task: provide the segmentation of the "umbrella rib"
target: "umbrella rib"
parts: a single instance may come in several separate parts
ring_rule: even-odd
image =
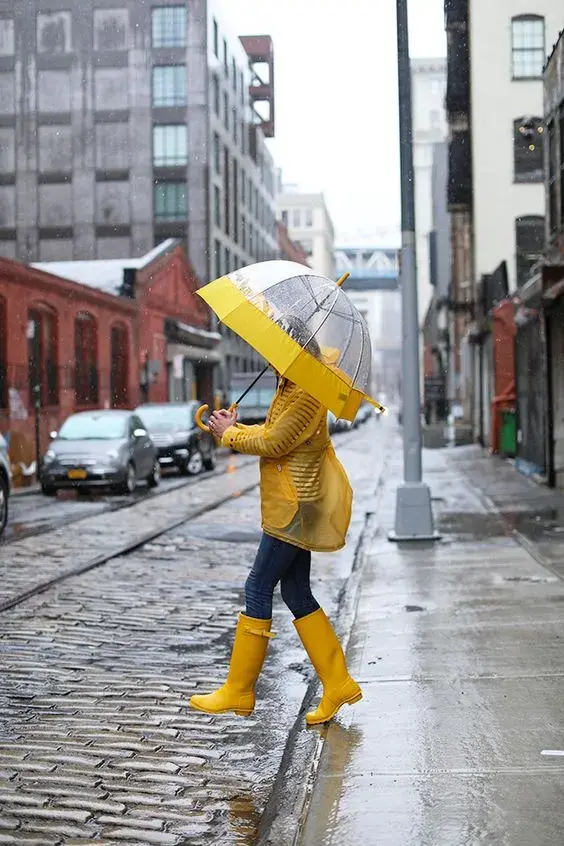
[[[364,350],[365,342],[365,329],[363,321],[361,319],[360,323],[361,329],[361,347],[357,367],[355,373],[353,377],[353,384],[355,384],[359,373],[362,362],[362,355]]]

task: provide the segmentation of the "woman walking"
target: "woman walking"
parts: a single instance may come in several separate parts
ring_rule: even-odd
[[[311,552],[334,551],[343,547],[351,516],[352,491],[344,470],[336,457],[328,432],[327,411],[319,402],[288,380],[279,377],[278,387],[264,425],[244,426],[236,422],[236,415],[224,410],[212,413],[209,427],[223,445],[239,452],[259,456],[262,528],[263,534],[254,563],[245,585],[245,611],[238,620],[228,676],[225,684],[212,694],[191,696],[190,705],[195,709],[209,713],[233,712],[244,717],[250,715],[255,707],[255,685],[264,662],[271,633],[273,592],[280,582],[282,598],[292,613],[296,630],[323,685],[323,696],[317,708],[305,716],[308,726],[330,721],[343,704],[354,704],[362,698],[361,688],[348,672],[344,654],[331,623],[313,595],[310,584]],[[315,358],[321,357],[319,347],[304,325],[295,319],[282,325],[286,333]]]

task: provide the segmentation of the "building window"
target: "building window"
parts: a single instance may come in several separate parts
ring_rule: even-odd
[[[547,126],[548,146],[548,172],[547,176],[548,196],[549,230],[552,236],[558,232],[559,226],[558,193],[558,185],[560,170],[556,125],[552,119]],[[562,152],[564,157],[564,138],[562,144]]]
[[[34,405],[34,399],[38,390],[41,406],[58,405],[57,329],[57,321],[55,313],[45,306],[39,306],[28,311],[27,337],[28,341],[28,366],[30,393],[30,404]]]
[[[226,130],[229,131],[229,115],[230,111],[229,106],[229,100],[227,92],[223,92],[223,109],[224,125]]]
[[[187,128],[185,124],[171,125],[157,125],[153,127],[153,163],[155,167],[169,167],[186,165],[188,160],[187,135]]]
[[[542,16],[529,14],[512,18],[512,74],[514,79],[528,79],[541,78],[545,59],[545,22]]]
[[[544,128],[542,119],[536,117],[518,118],[514,123],[514,169],[516,182],[543,182],[543,148],[542,143]]]
[[[242,70],[239,75],[240,101],[242,106],[246,105],[245,104],[245,93],[244,76]]]
[[[233,140],[235,145],[239,144],[238,143],[238,123],[236,111],[236,107],[232,107],[231,112],[232,110],[232,126]]]
[[[217,20],[213,17],[213,51],[215,56],[219,59],[219,33]]]
[[[186,47],[187,11],[185,5],[176,5],[152,8],[152,46],[155,48],[169,48],[180,47]]]
[[[220,113],[220,89],[219,80],[215,73],[212,77],[212,92],[214,112],[218,117]]]
[[[221,194],[220,190],[218,186],[214,186],[214,222],[217,227],[221,227]]]
[[[98,404],[97,340],[97,325],[93,316],[88,313],[79,313],[75,320],[75,387],[76,405],[81,406]]]
[[[231,212],[231,194],[230,190],[231,182],[231,165],[229,151],[227,147],[224,147],[224,167],[223,171],[224,193],[224,219],[225,233],[230,236],[231,229],[230,222]]]
[[[224,274],[229,273],[231,269],[231,256],[229,248],[225,246],[224,253]]]
[[[246,145],[246,138],[245,125],[244,120],[241,120],[240,125],[240,142],[241,152],[245,155]]]
[[[313,243],[311,239],[301,239],[299,243],[307,256],[311,256],[313,252]]]
[[[313,210],[309,208],[305,210],[305,226],[308,227],[312,227],[313,225]]]
[[[231,78],[233,91],[236,93],[237,89],[237,70],[235,58],[233,56],[232,61]]]
[[[301,225],[301,209],[294,209],[292,213],[292,224],[293,228],[299,228]]]
[[[287,228],[288,226],[288,210],[282,210],[281,213],[281,220],[283,225]]]
[[[165,182],[154,185],[154,216],[156,221],[161,221],[184,220],[187,216],[187,188],[185,183],[181,182]]]
[[[225,38],[223,40],[223,58],[224,72],[227,77],[229,71],[228,58],[228,51],[227,42]]]
[[[186,69],[185,65],[173,65],[169,66],[158,66],[153,68],[152,79],[152,101],[153,107],[164,107],[185,106],[187,101],[186,97],[187,93],[186,88]]]
[[[215,278],[219,278],[222,274],[221,261],[221,245],[217,238],[214,242],[214,260],[215,268],[214,272],[215,274]]]
[[[541,216],[524,216],[516,219],[516,263],[517,285],[518,289],[524,285],[530,277],[532,268],[543,255],[545,242],[545,219]]]
[[[129,344],[129,340],[127,327],[121,324],[115,324],[111,330],[111,369],[110,380],[111,402],[112,408],[128,407],[128,402]]]
[[[221,170],[220,142],[220,138],[217,132],[213,132],[213,157],[214,167],[215,173],[219,174]]]

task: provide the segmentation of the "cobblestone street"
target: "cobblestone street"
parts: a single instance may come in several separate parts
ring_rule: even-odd
[[[277,602],[274,628],[278,632],[259,684],[257,710],[252,718],[212,717],[187,710],[186,700],[193,691],[211,688],[224,680],[236,615],[241,606],[243,584],[259,538],[259,508],[255,461],[218,478],[211,478],[117,512],[85,518],[70,526],[8,545],[2,551],[1,604],[31,589],[130,544],[137,548],[81,575],[71,577],[4,612],[1,619],[0,764],[0,843],[32,846],[81,843],[194,844],[252,844],[281,762],[289,732],[297,719],[312,671],[297,640],[288,612]],[[373,422],[337,441],[338,451],[354,482],[357,501],[347,550],[317,558],[313,573],[314,592],[332,615],[348,577],[382,466],[387,429]],[[159,535],[163,527],[174,523],[175,527]]]

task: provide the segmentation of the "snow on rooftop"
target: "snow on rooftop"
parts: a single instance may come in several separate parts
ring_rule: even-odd
[[[140,258],[106,259],[79,261],[43,262],[32,263],[32,267],[62,278],[97,289],[110,294],[119,295],[123,279],[123,273],[125,269],[140,269],[148,265],[160,255],[167,252],[176,241],[172,239],[168,239]]]

